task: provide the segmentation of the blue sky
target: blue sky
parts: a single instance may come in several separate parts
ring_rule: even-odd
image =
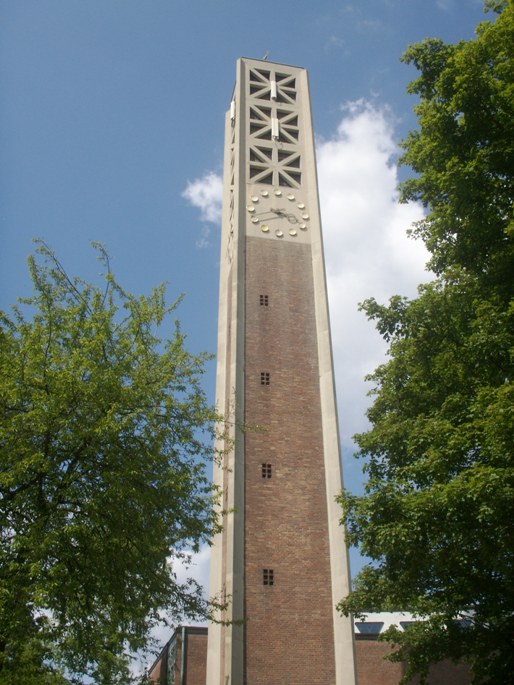
[[[219,257],[219,193],[223,146],[223,121],[234,83],[237,57],[261,57],[268,51],[270,60],[303,66],[309,70],[313,115],[317,138],[321,202],[324,225],[345,475],[349,487],[360,488],[360,464],[351,458],[353,434],[365,427],[366,386],[361,378],[381,361],[384,349],[373,328],[357,310],[357,303],[371,294],[383,301],[396,292],[414,296],[417,283],[430,277],[422,271],[426,255],[421,247],[405,238],[405,229],[423,213],[420,207],[396,205],[396,144],[415,123],[412,97],[406,94],[406,85],[417,73],[398,60],[407,45],[432,35],[451,42],[472,37],[476,24],[492,15],[484,15],[481,0],[383,0],[297,2],[221,0],[0,0],[0,308],[31,292],[25,261],[36,235],[50,243],[69,273],[95,280],[99,268],[89,242],[104,242],[113,258],[113,268],[122,284],[134,293],[148,292],[152,286],[167,280],[170,298],[184,291],[186,297],[178,312],[192,349],[215,351]],[[210,366],[204,383],[210,398],[214,399],[214,367]],[[204,554],[198,574],[205,575]]]

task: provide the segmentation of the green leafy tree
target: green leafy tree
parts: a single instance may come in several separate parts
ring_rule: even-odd
[[[409,662],[405,681],[416,672],[426,675],[431,664],[446,657],[469,662],[477,683],[503,684],[510,682],[514,668],[514,396],[513,373],[514,339],[514,134],[514,3],[495,2],[496,21],[479,24],[476,39],[451,45],[432,39],[410,47],[403,59],[418,68],[420,76],[408,89],[420,97],[416,110],[420,128],[407,136],[402,161],[417,173],[402,185],[402,199],[422,201],[428,213],[412,232],[426,243],[435,280],[419,288],[419,296],[411,301],[395,295],[385,307],[371,298],[361,306],[389,344],[389,359],[372,374],[374,402],[368,412],[371,430],[356,436],[360,457],[366,457],[367,482],[362,497],[345,492],[341,498],[350,543],[359,545],[370,561],[357,577],[353,592],[339,604],[344,613],[399,609],[410,610],[423,619],[404,632],[393,629],[385,637],[398,645],[394,658]]]
[[[105,250],[97,246],[105,271],[105,285],[102,289],[68,276],[50,250],[42,243],[29,261],[35,294],[14,307],[11,314],[0,312],[0,684],[7,685],[82,682],[85,674],[98,683],[130,682],[130,654],[146,646],[149,631],[162,617],[205,616],[209,610],[195,581],[178,582],[175,565],[209,539],[218,526],[212,507],[214,493],[205,472],[218,416],[207,403],[199,382],[207,356],[187,353],[179,326],[168,321],[178,302],[167,306],[162,286],[146,297],[134,297],[123,290],[112,275]],[[163,327],[168,340],[162,341],[158,334]]]

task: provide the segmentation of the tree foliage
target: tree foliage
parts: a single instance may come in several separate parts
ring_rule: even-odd
[[[97,683],[130,682],[130,653],[145,646],[150,628],[163,616],[170,618],[204,615],[208,610],[199,587],[192,581],[178,582],[174,569],[187,553],[209,540],[217,524],[212,507],[213,492],[205,472],[217,416],[207,404],[199,382],[207,356],[188,353],[179,326],[168,321],[178,302],[166,306],[163,286],[137,299],[123,290],[112,275],[105,250],[97,246],[105,271],[105,289],[69,277],[49,249],[42,243],[29,261],[35,294],[14,307],[11,314],[0,312],[0,685],[81,682],[85,674]],[[162,327],[169,339],[162,341],[158,334]]]
[[[408,90],[420,97],[416,110],[420,128],[407,136],[402,161],[417,173],[402,185],[402,200],[421,200],[428,213],[412,232],[426,243],[435,280],[419,288],[419,296],[411,301],[395,295],[386,306],[370,299],[361,306],[389,344],[389,359],[372,374],[374,402],[368,412],[371,430],[356,436],[360,457],[366,457],[367,482],[362,497],[345,492],[341,498],[350,543],[357,544],[371,560],[357,577],[353,592],[339,604],[343,613],[406,609],[424,619],[404,632],[394,629],[385,635],[399,646],[394,658],[408,660],[407,680],[416,671],[425,676],[431,664],[446,657],[469,662],[477,683],[506,684],[513,674],[514,596],[514,390],[513,379],[514,335],[514,133],[514,2],[490,3],[498,14],[496,21],[479,24],[476,39],[450,46],[434,38],[410,47],[404,58],[421,72]]]

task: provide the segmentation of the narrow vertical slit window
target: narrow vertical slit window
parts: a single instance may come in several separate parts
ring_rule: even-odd
[[[270,372],[261,372],[260,375],[260,384],[262,385],[269,386],[270,384]]]

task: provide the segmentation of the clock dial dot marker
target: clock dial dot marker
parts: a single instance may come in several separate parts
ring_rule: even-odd
[[[308,220],[309,219],[309,215],[307,214],[302,214],[302,218],[305,220]]]
[[[268,197],[269,195],[268,191],[267,190],[263,190],[262,189],[261,194],[264,197]]]
[[[280,238],[282,238],[284,234],[283,231],[279,230],[276,230],[275,233],[276,236]]]
[[[266,224],[262,224],[261,227],[262,232],[266,233],[270,230],[268,225]]]
[[[259,219],[256,217],[252,217],[251,219],[252,223],[257,224],[259,223]]]
[[[252,202],[256,203],[259,202],[259,197],[255,195],[251,197]]]
[[[291,229],[290,231],[289,229],[289,234],[294,237],[295,236],[297,235],[297,231],[293,229]]]
[[[298,203],[297,206],[300,209],[305,209],[305,204],[303,203]]]
[[[276,196],[282,196],[282,191],[280,190],[276,190],[275,193]]]
[[[294,201],[295,197],[294,194],[290,194],[286,197],[288,197],[288,200],[293,201]]]
[[[255,212],[255,207],[252,205],[248,205],[247,208],[248,212],[252,213]]]

